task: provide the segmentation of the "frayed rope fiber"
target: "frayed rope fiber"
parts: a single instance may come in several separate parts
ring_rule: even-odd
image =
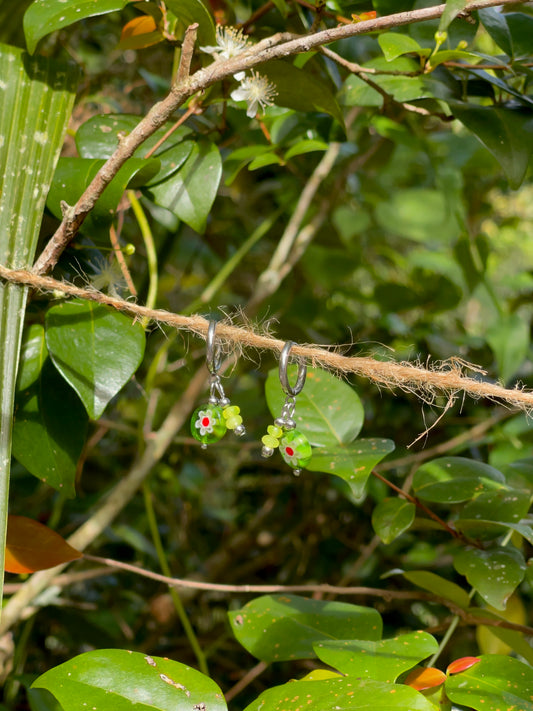
[[[441,394],[448,398],[447,409],[462,392],[474,398],[486,398],[529,413],[533,411],[533,392],[518,387],[507,389],[501,385],[463,375],[464,369],[470,369],[484,376],[484,371],[461,360],[453,358],[425,368],[410,362],[381,361],[371,357],[346,356],[323,347],[303,345],[295,345],[290,354],[306,361],[309,365],[321,367],[344,374],[353,374],[368,379],[377,385],[413,393],[430,404]],[[12,270],[0,265],[0,277],[8,282],[27,286],[40,291],[57,292],[105,305],[138,319],[148,319],[153,322],[189,331],[205,339],[210,321],[200,315],[184,316],[159,309],[152,309],[118,298],[106,295],[92,288],[83,288],[24,270]],[[217,339],[226,344],[241,349],[269,350],[280,354],[286,342],[255,331],[251,328],[220,322],[217,326]]]

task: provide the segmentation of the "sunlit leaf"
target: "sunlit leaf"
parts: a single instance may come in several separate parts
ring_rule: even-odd
[[[459,550],[454,557],[454,564],[457,571],[466,577],[468,581],[479,593],[487,603],[499,610],[505,609],[507,599],[511,596],[524,577],[526,567],[522,553],[512,546],[491,550],[469,549]]]
[[[230,611],[229,615],[232,629],[238,641],[253,655],[264,661],[277,661],[312,658],[317,657],[312,644],[323,640],[352,638],[376,640],[381,637],[382,624],[380,614],[371,608],[341,602],[313,600],[293,595],[263,596],[252,601],[239,610]]]
[[[89,651],[47,671],[34,681],[31,688],[44,688],[51,692],[66,711],[88,708],[105,709],[112,705],[113,711],[129,711],[134,708],[138,711],[189,711],[203,709],[210,711],[226,711],[226,706],[222,692],[212,679],[192,668],[167,658],[153,657],[141,653],[117,649]]]
[[[8,522],[5,561],[5,571],[12,573],[29,573],[53,567],[82,557],[82,553],[73,548],[55,531],[32,519],[21,516],[9,515]]]
[[[481,462],[461,457],[443,457],[426,463],[416,471],[413,481],[413,487],[418,497],[428,501],[443,503],[457,503],[470,500],[476,495],[486,490],[498,490],[504,488],[504,477],[497,469]]]

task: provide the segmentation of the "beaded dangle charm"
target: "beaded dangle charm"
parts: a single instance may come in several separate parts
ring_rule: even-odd
[[[210,382],[210,396],[208,402],[195,410],[191,418],[191,432],[193,437],[200,442],[203,449],[222,438],[228,429],[233,430],[237,436],[243,436],[246,432],[238,406],[232,406],[224,391],[218,372],[221,365],[220,349],[215,346],[216,321],[210,321],[206,342],[206,364],[211,375]]]
[[[288,379],[287,369],[290,351],[295,343],[289,340],[285,345],[280,356],[279,367],[280,382],[286,397],[280,417],[276,418],[273,425],[268,426],[266,435],[262,436],[262,456],[266,458],[272,456],[275,449],[279,447],[282,456],[286,463],[293,468],[296,477],[301,473],[301,469],[307,465],[311,459],[312,449],[306,436],[296,429],[296,424],[293,418],[294,414],[296,397],[301,391],[305,383],[307,369],[304,363],[299,363],[296,384],[291,386]]]

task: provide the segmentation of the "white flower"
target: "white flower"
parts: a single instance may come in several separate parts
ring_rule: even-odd
[[[267,106],[273,105],[273,99],[277,94],[274,85],[269,82],[267,78],[252,70],[251,76],[246,77],[240,82],[240,87],[231,93],[232,100],[236,101],[240,101],[244,100],[248,102],[247,117],[254,118],[258,111],[259,105],[263,109]]]
[[[195,426],[199,431],[200,436],[204,436],[207,432],[209,434],[213,433],[214,420],[212,411],[209,408],[205,411],[200,410],[198,413],[198,418],[196,422],[195,421]]]
[[[245,50],[250,44],[249,40],[243,34],[243,30],[232,27],[223,27],[218,25],[216,29],[216,39],[217,45],[200,47],[200,51],[213,55],[215,59],[229,59],[236,56]],[[245,72],[239,72],[234,75],[238,82],[245,76]]]

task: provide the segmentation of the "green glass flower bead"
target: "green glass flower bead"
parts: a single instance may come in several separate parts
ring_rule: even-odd
[[[222,408],[216,405],[206,404],[197,409],[193,414],[191,420],[191,430],[192,436],[204,446],[208,444],[216,442],[222,438],[227,430],[227,425],[223,413]]]
[[[306,436],[297,430],[291,430],[282,437],[280,444],[280,451],[286,463],[294,469],[299,469],[304,467],[310,462],[312,455],[312,449]]]

